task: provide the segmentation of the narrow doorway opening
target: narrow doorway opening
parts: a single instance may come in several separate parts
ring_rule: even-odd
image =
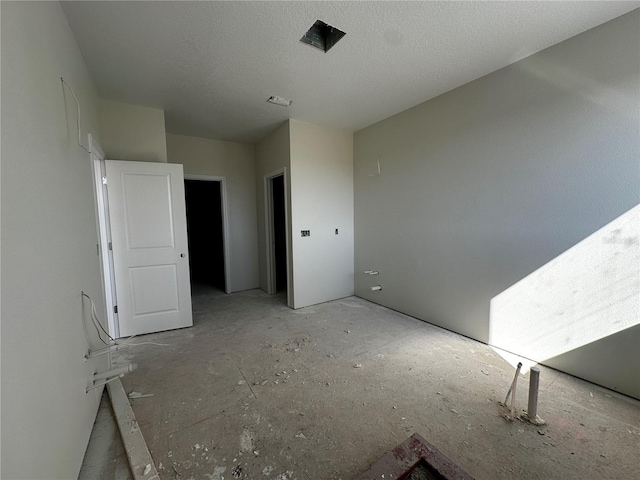
[[[205,293],[225,293],[227,290],[225,270],[225,254],[222,186],[222,181],[213,181],[193,180],[185,179],[185,191],[190,271],[192,294]]]
[[[275,292],[278,293],[283,291],[287,292],[287,267],[286,256],[287,252],[286,241],[286,221],[285,198],[284,175],[280,175],[271,179],[272,185],[271,191],[272,193],[272,204],[273,210],[272,214],[273,224],[273,242],[275,266]]]

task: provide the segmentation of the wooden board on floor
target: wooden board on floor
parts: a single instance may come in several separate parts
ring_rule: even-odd
[[[152,458],[121,382],[120,378],[107,384],[107,387],[126,453],[128,458],[131,471],[135,480],[160,480],[159,476]]]

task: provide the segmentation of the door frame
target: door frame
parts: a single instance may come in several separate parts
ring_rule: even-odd
[[[92,165],[98,239],[98,252],[100,263],[102,284],[104,295],[107,320],[107,327],[111,338],[119,338],[119,328],[117,314],[114,309],[117,304],[115,289],[115,279],[112,250],[108,249],[111,239],[106,185],[102,180],[106,177],[105,156],[104,152],[92,134],[89,134],[89,145],[90,157]]]
[[[208,181],[210,182],[215,181],[220,182],[221,186],[222,225],[223,231],[223,248],[224,258],[225,294],[231,294],[230,252],[228,213],[227,191],[226,182],[226,177],[222,176],[203,175],[193,174],[184,174],[184,180]]]
[[[264,192],[265,218],[265,237],[267,284],[267,293],[271,295],[276,293],[276,277],[275,254],[275,235],[273,225],[274,216],[273,209],[273,179],[283,175],[285,226],[286,233],[285,238],[287,280],[287,305],[291,308],[292,294],[292,282],[290,264],[289,216],[287,178],[287,169],[284,167],[265,175],[263,180]]]

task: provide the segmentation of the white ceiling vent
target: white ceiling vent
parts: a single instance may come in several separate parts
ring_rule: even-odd
[[[317,20],[309,30],[304,35],[300,40],[301,42],[312,46],[326,53],[341,39],[346,35],[346,33],[319,20]]]
[[[283,97],[276,96],[272,96],[268,98],[267,102],[270,103],[281,106],[285,107],[289,107],[292,103],[292,100],[287,99]]]

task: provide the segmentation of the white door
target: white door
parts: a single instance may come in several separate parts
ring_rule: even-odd
[[[182,165],[173,164],[105,160],[116,290],[119,331],[121,337],[192,326],[192,317],[183,171]]]

